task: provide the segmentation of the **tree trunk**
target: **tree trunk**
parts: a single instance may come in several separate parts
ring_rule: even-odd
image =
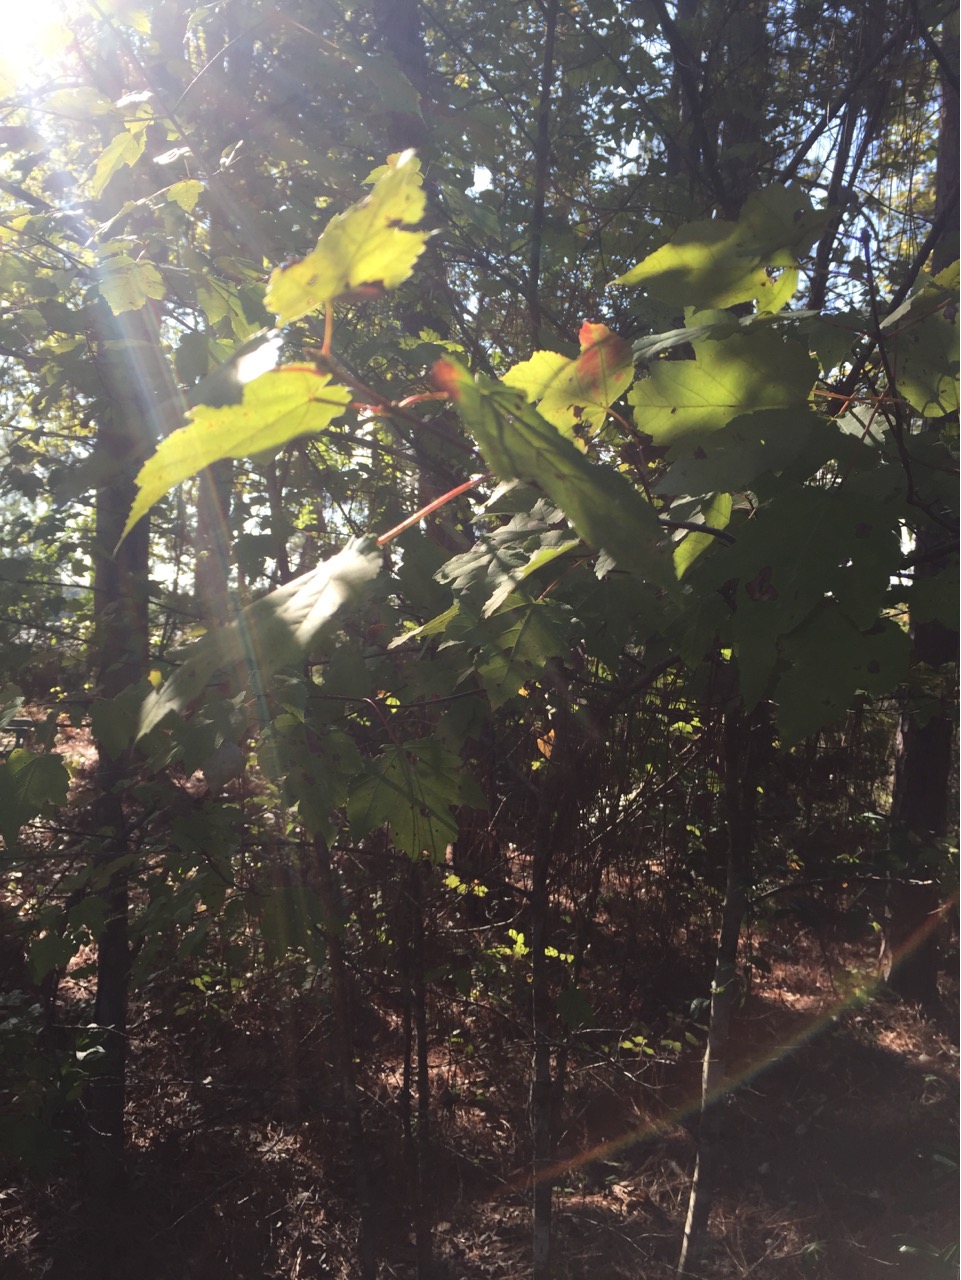
[[[546,949],[550,942],[550,874],[560,840],[571,841],[577,828],[577,789],[572,778],[578,762],[579,728],[569,710],[570,690],[563,670],[548,668],[546,675],[553,680],[552,751],[541,774],[542,780],[533,837],[533,858],[530,906],[531,996],[533,1046],[530,1103],[532,1143],[533,1220],[532,1225],[533,1280],[551,1280],[553,1270],[552,1247],[552,1215],[556,1129],[561,1115],[563,1079],[554,1060],[555,1038],[552,1033],[553,1015]]]
[[[880,969],[889,987],[904,1000],[932,1011],[938,1004],[939,947],[938,928],[944,856],[940,844],[949,831],[951,811],[951,781],[955,736],[953,712],[957,693],[955,677],[943,674],[940,708],[922,723],[913,707],[904,710],[899,731],[891,819],[891,846],[904,874],[892,882],[887,905]],[[954,60],[954,76],[942,75],[942,113],[936,181],[936,217],[957,202],[959,174],[959,107],[956,48],[945,43],[944,48]],[[949,671],[958,660],[958,632],[933,619],[912,626],[914,667],[936,672]],[[944,530],[929,522],[919,527],[916,543],[916,579],[949,571],[951,551],[934,558],[929,555],[946,542]],[[931,266],[936,273],[954,261],[958,253],[957,217],[949,219],[944,237],[933,249]]]
[[[324,931],[334,1024],[334,1048],[335,1066],[350,1140],[355,1191],[359,1213],[358,1260],[360,1280],[375,1280],[377,1242],[369,1157],[356,1085],[354,1067],[351,1005],[343,938],[344,914],[328,844],[322,835],[314,835],[314,846],[318,893],[324,920]]]
[[[405,1152],[408,1171],[412,1231],[415,1248],[417,1280],[430,1280],[434,1270],[431,1213],[430,1085],[424,959],[423,889],[426,864],[411,863],[402,891],[400,921],[401,946],[401,976],[403,1007],[403,1067],[402,1112]],[[416,1123],[412,1105],[415,1079],[417,1096]]]
[[[891,821],[891,848],[902,869],[889,888],[880,968],[887,985],[902,999],[930,1011],[937,1009],[940,962],[938,934],[944,854],[940,844],[948,832],[955,729],[951,713],[956,694],[954,678],[943,676],[942,708],[922,724],[914,707],[904,710],[899,731]],[[935,621],[918,624],[914,629],[914,662],[936,672],[957,660],[958,634]],[[926,530],[918,539],[918,550],[939,533]]]
[[[148,309],[118,318],[100,315],[92,354],[102,387],[96,453],[106,477],[97,492],[94,574],[95,623],[93,657],[98,693],[103,699],[113,699],[146,676],[148,660],[147,580],[148,568],[148,522],[142,519],[115,552],[135,493],[134,477],[159,433],[154,411],[170,387],[153,313]],[[113,757],[102,742],[95,739],[98,755],[92,825],[96,835],[91,857],[94,890],[103,902],[105,926],[98,941],[95,1022],[101,1055],[95,1058],[85,1100],[86,1191],[92,1207],[100,1211],[113,1206],[125,1183],[124,1122],[129,971],[128,896],[130,846],[122,793],[131,770],[131,751]]]
[[[551,861],[552,844],[547,840],[539,840],[534,850],[531,897],[532,998],[533,1052],[530,1110],[533,1154],[532,1170],[533,1180],[533,1280],[551,1280],[552,1193],[553,1181],[550,1172],[553,1153],[552,1116],[556,1109],[553,1087],[546,964],[548,893],[548,873]]]
[[[417,1044],[417,1201],[415,1207],[415,1232],[418,1280],[431,1280],[434,1270],[432,1224],[432,1205],[435,1199],[432,1186],[430,1103],[431,1098],[424,942],[424,886],[429,864],[423,861],[412,865],[411,874],[413,1013]]]
[[[762,725],[759,712],[746,717],[740,705],[724,714],[721,767],[728,836],[726,885],[712,990],[708,1037],[703,1062],[697,1156],[677,1273],[681,1276],[697,1276],[700,1272],[710,1210],[717,1192],[723,1140],[723,1119],[726,1095],[724,1082],[730,1021],[741,991],[735,962],[746,904],[749,878],[753,857]]]

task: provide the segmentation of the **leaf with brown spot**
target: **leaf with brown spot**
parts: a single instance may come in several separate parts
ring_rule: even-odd
[[[593,432],[601,428],[610,407],[629,387],[633,378],[633,362],[630,344],[603,325],[585,322],[579,332],[580,355],[571,361],[558,352],[538,351],[528,360],[513,367],[503,378],[505,384],[522,391],[532,403],[537,403],[540,414],[569,438],[574,438],[576,428],[585,426]]]

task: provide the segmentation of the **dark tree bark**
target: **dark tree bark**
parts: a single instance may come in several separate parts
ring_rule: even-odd
[[[551,154],[551,103],[555,74],[554,54],[558,11],[558,0],[548,0],[544,12],[545,25],[537,119],[534,182],[532,205],[527,299],[532,349],[540,347],[542,322],[540,288],[546,194]]]
[[[725,1079],[730,1021],[741,991],[737,968],[737,952],[746,905],[755,841],[755,820],[765,731],[766,715],[759,710],[746,717],[740,704],[725,713],[722,734],[721,770],[727,827],[727,861],[725,893],[712,988],[707,1045],[703,1061],[697,1156],[677,1273],[680,1277],[700,1275],[710,1210],[717,1192],[723,1140],[723,1119],[726,1100]]]
[[[115,551],[136,492],[134,477],[158,435],[157,409],[171,389],[153,312],[147,309],[117,317],[101,313],[91,350],[101,385],[96,453],[106,477],[97,492],[94,574],[95,623],[93,657],[99,697],[112,699],[144,678],[148,661],[148,522],[144,518]],[[131,752],[113,756],[104,744],[97,740],[98,761],[92,819],[94,884],[104,906],[105,925],[98,942],[96,1000],[94,1018],[103,1054],[95,1063],[85,1099],[86,1192],[95,1208],[112,1206],[125,1183],[124,1124],[129,973],[128,902],[131,845],[123,793],[131,771]]]
[[[533,1047],[529,1114],[532,1138],[533,1220],[532,1224],[533,1280],[553,1280],[552,1218],[556,1129],[562,1106],[563,1075],[555,1061],[556,1042],[548,966],[547,948],[550,944],[550,879],[558,849],[571,842],[577,827],[578,792],[574,778],[578,764],[579,728],[569,710],[570,692],[562,669],[550,669],[557,707],[552,716],[552,751],[543,771],[532,842],[533,859],[530,904],[531,1000]]]
[[[913,707],[903,713],[899,730],[891,821],[892,851],[903,867],[903,874],[892,881],[887,905],[880,971],[890,988],[903,999],[931,1011],[937,1009],[940,957],[938,940],[943,862],[939,841],[948,834],[951,818],[951,782],[955,743],[956,669],[958,654],[958,632],[935,619],[912,626],[914,667],[941,674],[941,705],[937,713],[922,721]],[[957,205],[959,178],[959,106],[956,50],[948,51],[953,64],[942,73],[942,113],[936,181],[936,222],[940,213]],[[932,522],[921,524],[916,539],[915,574],[918,579],[949,571],[951,553],[931,554],[945,544],[945,531]],[[957,215],[945,222],[945,234],[932,250],[931,269],[936,273],[956,259],[958,251]]]
[[[434,1273],[432,1207],[434,1200],[430,1103],[431,1099],[425,958],[424,890],[428,863],[412,864],[411,874],[413,1011],[417,1043],[417,1199],[415,1207],[415,1237],[417,1253],[418,1280],[432,1280]]]
[[[533,1052],[530,1109],[533,1155],[532,1167],[533,1183],[533,1280],[551,1280],[552,1214],[553,1179],[550,1173],[553,1151],[552,1118],[557,1109],[552,1072],[549,1001],[546,967],[546,949],[548,937],[548,875],[552,859],[552,839],[538,840],[534,850],[531,895],[531,928]]]
[[[938,980],[940,968],[939,928],[942,894],[940,878],[943,870],[940,840],[948,833],[955,726],[951,713],[956,694],[954,677],[946,674],[942,678],[942,709],[922,723],[913,707],[904,711],[899,731],[891,821],[892,851],[904,869],[892,880],[887,903],[880,971],[888,986],[904,1000],[932,1012],[938,1008]],[[957,660],[958,633],[933,620],[914,627],[914,663],[938,672]]]
[[[428,864],[411,863],[402,892],[400,919],[401,947],[401,977],[403,1008],[403,1065],[402,1116],[408,1174],[412,1224],[416,1258],[417,1280],[431,1280],[434,1270],[432,1226],[430,1092],[429,1053],[424,956],[424,879]],[[416,1081],[416,1124],[413,1102]]]
[[[334,1026],[334,1063],[350,1140],[355,1192],[359,1214],[358,1263],[360,1280],[373,1280],[376,1274],[377,1236],[369,1157],[354,1070],[353,1045],[353,1020],[343,937],[344,913],[329,847],[323,836],[315,835],[314,846],[318,895],[324,919],[324,930]]]
[[[766,0],[743,0],[732,5],[725,22],[722,61],[718,74],[722,111],[718,129],[720,169],[728,216],[736,216],[749,195],[765,181],[764,175],[771,162],[770,148],[766,141],[765,116],[769,99],[772,74],[768,28],[769,5]]]

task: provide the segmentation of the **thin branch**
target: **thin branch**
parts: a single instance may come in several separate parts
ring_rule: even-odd
[[[959,187],[956,183],[933,221],[929,232],[899,286],[886,307],[885,318],[890,317],[904,301],[915,284],[928,259],[936,248],[948,226],[956,215],[959,192]],[[854,399],[854,391],[877,344],[876,336],[871,334],[858,354],[850,371],[837,389],[846,400]]]
[[[715,144],[708,133],[704,116],[703,100],[694,70],[695,59],[686,39],[669,13],[663,0],[650,0],[674,59],[676,70],[691,112],[694,131],[700,147],[702,159],[718,202],[725,211],[730,212],[730,199],[726,184],[719,168]],[[635,9],[640,7],[635,0]]]
[[[956,538],[917,552],[903,559],[902,564],[904,568],[914,567],[919,565],[938,562],[957,552],[959,548],[959,539]]]
[[[778,181],[785,183],[794,178],[810,151],[838,116],[848,105],[856,93],[866,81],[877,76],[880,65],[891,52],[902,47],[915,28],[914,20],[903,21],[880,49],[875,60],[868,66],[863,67],[848,83],[832,105],[826,110],[822,118],[801,142],[792,159],[778,174]]]
[[[941,45],[934,37],[918,11],[917,0],[912,0],[912,9],[915,15],[918,31],[922,42],[938,65],[947,84],[957,93],[961,87],[957,68],[953,65]],[[946,14],[938,18],[940,22]]]
[[[729,532],[706,524],[689,521],[677,521],[660,517],[659,522],[663,527],[670,530],[686,530],[691,532],[708,534],[729,545],[736,544],[737,538]]]
[[[528,288],[528,305],[532,344],[535,349],[540,345],[541,315],[539,292],[547,179],[550,154],[550,104],[554,75],[554,53],[558,8],[558,0],[548,0],[545,16],[546,26],[537,120],[537,135],[535,151],[535,167]]]
[[[480,475],[471,478],[442,495],[423,507],[377,538],[377,546],[384,546],[398,536],[450,502],[489,478],[489,475]]]

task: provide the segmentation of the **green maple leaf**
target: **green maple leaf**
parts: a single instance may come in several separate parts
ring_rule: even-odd
[[[760,410],[737,416],[721,428],[707,433],[690,434],[670,450],[671,465],[658,484],[658,490],[666,494],[700,495],[725,491],[730,493],[748,490],[761,475],[786,471],[812,444],[827,453],[834,441],[836,430],[808,406]]]
[[[538,404],[539,413],[571,439],[579,426],[595,431],[603,424],[609,407],[630,387],[634,374],[633,361],[630,344],[613,333],[604,325],[584,322],[579,333],[580,355],[572,361],[553,351],[537,351],[530,359],[515,366],[504,375],[503,384],[522,390],[530,401]]]
[[[643,285],[651,296],[673,304],[678,298],[698,308],[725,307],[756,299],[760,311],[775,312],[781,309],[795,292],[798,277],[797,260],[818,235],[823,225],[823,215],[813,214],[808,197],[799,188],[774,186],[749,197],[737,222],[720,220],[700,221],[682,225],[671,240],[613,283],[620,285]],[[771,277],[768,268],[783,268],[780,277]]]
[[[866,633],[859,630],[832,602],[825,602],[805,623],[782,642],[780,655],[790,664],[777,682],[773,695],[779,731],[783,744],[795,744],[847,712],[859,691],[876,697],[889,692],[908,676],[911,646],[910,637],[892,619],[879,619]]]
[[[336,835],[335,811],[347,802],[349,780],[363,772],[364,765],[358,749],[348,736],[337,728],[326,728],[321,732],[309,730],[301,723],[277,727],[275,722],[275,738],[272,765],[282,783],[285,797],[291,804],[297,803],[301,822],[308,831],[321,834],[330,842]],[[261,767],[267,765],[266,752],[261,752]]]
[[[132,166],[139,160],[145,149],[147,120],[134,122],[113,138],[98,158],[96,162],[90,184],[90,192],[94,199],[99,199],[109,182],[121,168]]]
[[[521,480],[535,485],[561,509],[583,540],[596,549],[606,551],[618,566],[662,587],[675,586],[676,578],[655,511],[635,488],[615,469],[593,463],[529,404],[523,393],[480,375],[475,380],[466,369],[450,360],[440,360],[433,367],[435,382],[453,398],[491,468],[501,480]]]
[[[170,489],[222,458],[240,458],[278,447],[299,436],[319,433],[341,414],[351,398],[349,389],[330,382],[330,375],[318,373],[311,365],[289,365],[267,372],[244,386],[242,403],[216,407],[201,404],[189,411],[190,423],[164,439],[136,476],[138,492],[125,525],[122,538]]]
[[[176,203],[186,212],[192,212],[204,188],[204,183],[195,179],[189,179],[175,183],[167,188],[166,195],[168,200]]]
[[[207,634],[188,649],[184,661],[158,691],[145,698],[140,717],[138,739],[160,724],[170,712],[178,712],[200,697],[217,671],[245,670],[252,683],[259,685],[280,668],[297,663],[330,629],[345,608],[359,600],[381,569],[382,554],[371,536],[351,540],[340,552],[311,571],[286,584],[245,608],[233,622]]]
[[[958,411],[959,399],[957,299],[959,264],[955,262],[913,294],[881,325],[889,355],[893,360],[897,392],[925,417],[941,417]]]
[[[411,150],[390,158],[387,165],[373,174],[376,179],[370,195],[330,221],[321,235],[316,248],[302,260],[275,270],[270,277],[265,302],[282,326],[353,292],[376,294],[399,285],[410,276],[430,234],[409,229],[423,218],[426,203],[419,162]]]
[[[758,410],[787,408],[806,404],[817,375],[817,363],[801,343],[776,333],[760,330],[694,343],[696,359],[683,361],[658,360],[652,365],[650,376],[637,382],[629,395],[638,428],[659,444],[673,444],[688,435],[716,431],[739,415]]]
[[[102,260],[98,269],[100,291],[114,315],[141,309],[150,299],[159,300],[165,296],[165,290],[160,271],[150,260],[134,260],[124,253],[106,255]]]
[[[359,839],[387,822],[394,843],[414,860],[426,853],[436,862],[442,859],[448,845],[456,839],[458,829],[452,808],[462,804],[483,808],[485,800],[476,781],[464,771],[461,760],[432,737],[408,742],[390,750],[370,765],[367,773],[351,787],[348,812],[352,835]]]
[[[5,763],[0,764],[0,833],[9,849],[15,844],[20,828],[39,814],[48,806],[61,806],[66,802],[69,776],[61,757],[56,754],[36,754],[18,747],[10,753]]]
[[[881,503],[850,488],[822,489],[785,480],[774,498],[737,527],[737,543],[695,569],[699,591],[717,589],[724,581],[737,580],[733,612],[724,623],[725,633],[738,654],[742,695],[749,706],[768,694],[772,676],[782,656],[782,640],[823,609],[826,597],[831,596],[832,616],[845,621],[848,629],[859,633],[872,627],[884,605],[890,580],[900,561],[898,505]]]
[[[521,687],[541,674],[550,658],[568,653],[571,645],[570,625],[571,620],[570,610],[553,600],[529,601],[513,596],[507,603],[507,607],[488,622],[472,630],[472,634],[481,641],[481,649],[475,663],[476,671],[495,710],[518,693]]]
[[[93,86],[87,85],[56,90],[46,95],[43,100],[43,110],[54,115],[76,120],[86,120],[92,116],[101,116],[111,114],[115,109],[113,103]]]
[[[695,560],[709,547],[715,543],[715,536],[707,533],[687,532],[681,538],[676,546],[673,557],[678,578],[682,579]],[[730,522],[733,506],[732,498],[728,492],[715,493],[703,506],[701,513],[703,517],[703,523],[717,529],[724,529]]]

